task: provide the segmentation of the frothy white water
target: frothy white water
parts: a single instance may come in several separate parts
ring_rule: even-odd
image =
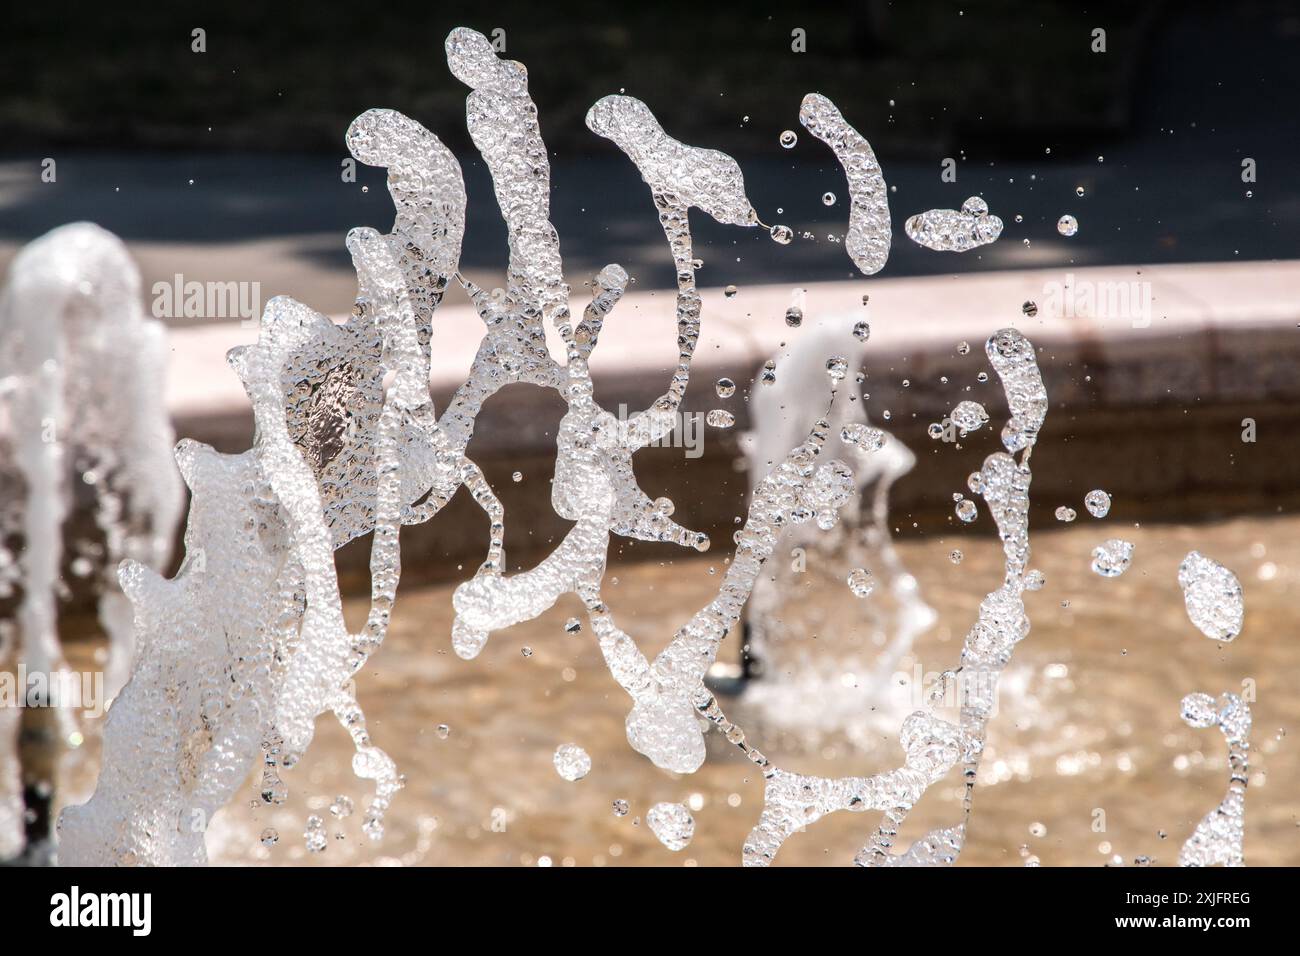
[[[103,229],[84,222],[58,228],[28,245],[14,259],[0,303],[0,449],[14,465],[22,489],[0,506],[0,597],[21,591],[16,641],[0,636],[0,656],[46,677],[52,698],[34,703],[56,708],[63,737],[71,735],[76,723],[67,706],[103,706],[106,702],[58,700],[66,668],[58,631],[57,601],[62,589],[64,523],[87,488],[93,497],[93,516],[101,541],[77,540],[71,573],[84,579],[98,573],[99,619],[110,643],[103,693],[111,700],[127,680],[134,654],[131,609],[116,581],[117,564],[127,559],[160,569],[168,560],[183,501],[179,477],[166,452],[174,437],[163,400],[166,351],[165,330],[142,312],[139,273],[120,240]],[[5,714],[0,736],[0,859],[21,849],[21,799],[17,789],[17,729],[21,712]],[[19,554],[6,548],[21,539]]]
[[[61,817],[61,860],[86,864],[184,864],[204,862],[206,824],[247,776],[261,752],[264,800],[281,803],[286,795],[279,771],[294,764],[310,742],[316,716],[330,710],[350,733],[356,747],[354,770],[375,783],[364,829],[377,838],[384,811],[401,782],[390,759],[371,743],[350,680],[384,639],[400,572],[398,527],[439,509],[463,482],[499,523],[500,510],[480,474],[434,426],[427,392],[429,321],[454,271],[463,226],[464,196],[458,165],[432,134],[396,112],[371,111],[354,122],[347,140],[358,159],[387,164],[398,213],[392,235],[359,228],[347,237],[360,288],[354,315],[342,326],[286,297],[267,303],[257,345],[231,352],[230,362],[252,399],[257,427],[253,449],[229,456],[192,441],[177,445],[176,460],[192,494],[183,567],[171,581],[134,562],[122,570],[122,585],[135,608],[139,652],[132,676],[105,724],[103,767],[95,794],[86,805],[67,809]],[[372,529],[372,602],[364,629],[349,635],[343,623],[332,551]],[[390,371],[395,379],[385,395],[382,380]]]

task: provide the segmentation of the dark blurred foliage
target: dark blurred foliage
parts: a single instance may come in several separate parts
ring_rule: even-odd
[[[465,89],[446,69],[442,42],[455,24],[505,32],[508,56],[526,62],[548,144],[557,151],[605,149],[581,121],[597,98],[622,89],[647,101],[680,139],[743,154],[771,146],[773,124],[796,126],[799,99],[811,89],[828,94],[861,129],[888,130],[877,149],[891,155],[928,155],[996,140],[1004,158],[1026,132],[1026,152],[1048,137],[1065,148],[1122,134],[1130,120],[1142,58],[1152,34],[1188,4],[1135,3],[1093,6],[1026,0],[938,3],[862,0],[818,7],[792,3],[731,6],[696,0],[552,3],[506,0],[468,5],[361,3],[262,3],[238,8],[183,4],[10,4],[0,67],[0,141],[5,152],[37,152],[49,146],[121,149],[337,150],[348,122],[366,108],[383,104],[413,115],[458,150],[469,148],[463,121]],[[1107,30],[1107,54],[1091,53],[1091,31],[1099,26]],[[207,53],[192,53],[190,30],[206,29]],[[791,52],[791,30],[806,30],[807,53]]]

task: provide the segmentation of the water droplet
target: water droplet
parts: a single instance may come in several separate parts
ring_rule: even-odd
[[[776,381],[776,366],[774,360],[769,360],[764,363],[760,373],[760,383],[764,385],[773,385]]]
[[[1200,729],[1211,727],[1218,723],[1218,712],[1215,699],[1206,693],[1193,693],[1187,695],[1182,699],[1180,709],[1180,716],[1190,726]]]
[[[730,397],[735,393],[736,387],[735,382],[728,378],[724,377],[717,380],[715,387],[716,394],[721,398],[726,398]]]
[[[844,378],[847,374],[848,368],[848,362],[846,358],[842,356],[834,356],[826,361],[826,370],[833,384],[838,385]]]
[[[268,827],[261,832],[260,837],[260,841],[262,845],[268,848],[278,843],[279,839],[279,835],[276,829]]]
[[[1060,506],[1055,511],[1055,516],[1059,521],[1068,523],[1074,521],[1077,515],[1075,510],[1066,506]]]
[[[646,815],[646,820],[652,832],[667,849],[677,851],[684,849],[690,842],[694,835],[695,823],[688,809],[681,803],[657,803]]]
[[[791,149],[797,144],[797,134],[791,130],[784,130],[779,137],[779,142],[782,147],[786,149]]]
[[[837,196],[833,192],[827,191],[822,196],[822,201],[825,206],[831,206],[835,204]]]
[[[784,245],[790,244],[793,238],[793,230],[788,226],[781,224],[777,224],[772,226],[769,232],[771,239],[779,244]]]
[[[1022,313],[1031,317],[1036,316],[1038,312],[1038,308],[1035,301],[1027,300],[1022,304]]]
[[[1122,574],[1130,567],[1134,546],[1131,542],[1113,538],[1105,541],[1100,545],[1093,549],[1091,569],[1102,577],[1114,577]]]
[[[307,850],[312,853],[324,852],[328,842],[323,819],[316,815],[312,815],[307,818],[304,838]]]
[[[724,289],[724,296],[727,298],[732,298],[736,296],[738,292],[738,288],[734,285],[727,285]]]
[[[1085,193],[1085,188],[1081,185],[1077,186],[1075,192],[1078,197],[1083,197]]]
[[[982,405],[976,402],[967,400],[961,402],[950,411],[949,419],[961,431],[962,435],[979,430],[989,421],[989,415]]]
[[[954,549],[949,553],[950,561],[955,565],[960,565],[964,557],[963,552],[959,549]]]
[[[1094,518],[1104,518],[1109,512],[1111,505],[1111,498],[1108,493],[1103,490],[1098,489],[1089,492],[1084,499],[1085,508]]]
[[[1231,641],[1241,632],[1244,615],[1244,601],[1240,583],[1231,570],[1193,550],[1181,562],[1178,572],[1178,581],[1183,590],[1186,610],[1190,621],[1209,639],[1226,642]]]
[[[564,626],[565,633],[574,634],[581,632],[582,626],[580,620],[575,617],[571,617],[566,622]]]
[[[870,335],[870,325],[865,321],[859,321],[854,324],[852,333],[855,338],[862,342],[867,341]]]
[[[1061,216],[1057,223],[1057,230],[1060,235],[1067,237],[1072,237],[1078,232],[1078,223],[1075,217],[1069,214],[1066,214]]]
[[[448,738],[450,733],[450,727],[445,724],[439,724],[436,729],[437,736],[444,740]]]
[[[626,816],[629,812],[630,806],[628,801],[623,799],[617,799],[612,802],[612,809],[615,816],[622,817]]]
[[[868,570],[860,567],[852,569],[847,577],[847,584],[852,594],[858,598],[866,598],[872,593],[874,586],[873,574]]]
[[[802,309],[797,306],[790,306],[785,313],[785,321],[788,327],[797,328],[802,324],[803,318],[803,314]]]
[[[735,422],[734,414],[724,409],[713,409],[708,412],[706,416],[706,422],[709,426],[717,428],[729,428],[733,426]]]
[[[522,472],[517,471],[512,474],[512,478],[513,482],[518,483],[523,480],[523,476]]]
[[[577,781],[588,775],[592,766],[591,758],[584,749],[575,744],[561,744],[556,750],[553,757],[553,763],[558,774],[564,779],[571,782]]]
[[[963,499],[957,503],[955,511],[958,518],[965,523],[971,523],[978,517],[978,510],[974,501],[967,499]]]
[[[331,815],[340,819],[350,816],[354,810],[354,803],[352,799],[345,795],[339,795],[334,799],[329,808]]]
[[[873,452],[883,447],[887,437],[885,432],[862,423],[848,423],[841,429],[840,438],[844,443],[866,452]]]

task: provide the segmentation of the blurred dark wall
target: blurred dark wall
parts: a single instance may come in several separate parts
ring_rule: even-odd
[[[914,155],[996,139],[1004,159],[1023,133],[1051,134],[1055,143],[1095,145],[1123,132],[1131,120],[1134,89],[1153,36],[1189,14],[1198,4],[1117,4],[1103,8],[1029,0],[978,3],[852,2],[818,7],[753,3],[744,6],[674,0],[640,3],[583,2],[559,4],[506,0],[462,6],[432,3],[413,8],[376,3],[263,3],[239,9],[191,4],[25,4],[9,9],[0,75],[0,149],[28,154],[51,146],[124,149],[337,151],[349,120],[368,107],[385,104],[417,117],[457,150],[469,147],[463,124],[464,87],[447,72],[441,44],[452,26],[505,30],[506,54],[528,63],[549,146],[557,150],[604,148],[581,122],[588,107],[601,96],[622,89],[651,103],[677,137],[742,154],[770,146],[772,116],[779,114],[794,124],[799,98],[813,88],[827,94],[862,128],[888,131],[877,148],[885,154]],[[1276,18],[1279,4],[1234,4],[1242,16]],[[1099,25],[1107,30],[1107,53],[1090,52],[1091,31]],[[206,29],[207,53],[191,52],[191,29]],[[806,30],[807,53],[791,52],[794,28]],[[1024,138],[1026,152],[1042,141],[1042,135]]]

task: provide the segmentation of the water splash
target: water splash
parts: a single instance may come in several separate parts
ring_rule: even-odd
[[[385,637],[400,571],[398,528],[436,512],[463,483],[499,524],[500,509],[478,470],[461,455],[447,432],[435,429],[427,393],[429,322],[454,271],[463,226],[464,196],[458,165],[436,137],[399,113],[372,110],[355,121],[346,138],[357,159],[386,165],[397,214],[391,235],[360,228],[347,236],[360,291],[352,317],[341,326],[289,298],[274,298],[265,308],[257,345],[232,351],[229,360],[252,400],[257,429],[252,449],[230,456],[189,440],[177,445],[176,461],[193,497],[186,532],[186,559],[175,579],[166,580],[138,562],[123,566],[121,585],[134,606],[140,650],[132,675],[105,726],[103,766],[95,793],[84,806],[67,808],[61,818],[61,860],[85,864],[191,864],[205,862],[204,825],[231,798],[261,755],[264,799],[278,803],[285,798],[279,771],[293,766],[310,742],[318,714],[332,712],[355,742],[354,771],[375,783],[363,828],[372,838],[381,835],[383,813],[402,782],[391,760],[372,743],[349,682]],[[343,622],[332,550],[373,530],[371,609],[361,633],[349,634]],[[499,532],[488,558],[500,560]],[[385,396],[382,380],[395,377]]]
[[[687,214],[692,205],[726,223],[756,225],[737,164],[722,153],[685,146],[667,136],[644,104],[627,96],[607,97],[592,107],[587,124],[625,149],[649,185],[677,269],[679,362],[665,393],[646,410],[621,422],[598,407],[587,362],[628,278],[613,264],[597,275],[595,295],[576,328],[571,321],[556,232],[549,221],[549,167],[522,65],[498,58],[483,35],[458,28],[446,40],[449,67],[468,87],[467,126],[492,176],[510,241],[506,289],[497,297],[464,283],[486,329],[469,377],[437,419],[427,392],[432,317],[457,269],[466,200],[458,163],[435,136],[398,112],[371,110],[352,124],[346,141],[357,159],[386,167],[397,214],[390,235],[357,228],[347,238],[360,288],[353,316],[342,326],[286,297],[268,303],[256,345],[231,353],[231,362],[251,397],[258,429],[251,450],[229,456],[189,441],[177,447],[177,461],[193,495],[182,571],[168,582],[138,563],[123,568],[122,586],[134,604],[142,654],[106,730],[104,768],[94,797],[62,815],[63,858],[76,863],[200,863],[206,858],[201,825],[232,796],[261,751],[267,800],[285,799],[279,772],[298,763],[321,712],[333,712],[354,739],[354,771],[375,782],[364,829],[380,836],[383,814],[402,781],[390,759],[371,741],[350,680],[384,641],[399,576],[398,529],[433,517],[463,484],[490,517],[487,558],[475,576],[456,590],[452,646],[461,657],[476,656],[492,630],[537,616],[566,591],[582,598],[606,663],[633,701],[627,724],[629,743],[661,767],[687,773],[704,761],[704,743],[693,709],[720,641],[736,622],[780,526],[805,514],[832,515],[851,498],[852,474],[843,464],[817,464],[830,427],[822,420],[759,487],[718,597],[692,618],[651,663],[616,624],[599,591],[611,533],[705,549],[709,539],[670,520],[671,502],[650,500],[636,483],[630,458],[674,427],[699,333],[700,308]],[[576,525],[551,555],[530,571],[504,574],[504,512],[467,450],[477,412],[498,389],[515,381],[555,389],[569,404],[558,434],[553,507]],[[344,626],[332,551],[371,530],[372,605],[363,631],[351,635]],[[548,325],[564,340],[566,363],[552,360],[544,344]]]
[[[1245,799],[1249,768],[1249,736],[1252,720],[1250,708],[1239,696],[1226,692],[1216,700],[1208,694],[1194,693],[1182,698],[1181,717],[1191,726],[1197,728],[1217,727],[1227,741],[1230,776],[1227,792],[1222,802],[1202,819],[1179,852],[1179,866],[1192,867],[1219,865],[1234,867],[1244,866],[1243,844]]]
[[[187,562],[171,581],[134,562],[122,569],[122,586],[134,606],[141,654],[106,731],[104,769],[94,798],[63,815],[64,860],[77,863],[200,863],[206,858],[202,826],[262,760],[265,800],[284,801],[281,773],[300,761],[321,713],[332,712],[352,736],[356,773],[375,782],[364,829],[374,837],[402,780],[390,758],[371,741],[351,681],[384,641],[400,575],[399,528],[433,518],[463,485],[490,518],[485,563],[455,591],[451,645],[462,659],[478,655],[492,631],[535,618],[567,593],[579,596],[610,674],[629,696],[628,744],[665,770],[691,773],[705,760],[703,716],[765,774],[765,804],[742,852],[746,865],[770,864],[788,837],[834,810],[883,812],[879,828],[854,858],[861,865],[952,864],[961,850],[999,677],[1030,625],[1021,598],[1036,582],[1028,567],[1029,460],[1049,405],[1031,342],[1013,328],[1000,331],[985,346],[1010,408],[1001,451],[988,456],[972,482],[997,526],[1005,557],[1004,582],[984,598],[953,672],[968,686],[955,721],[921,708],[901,720],[902,766],[867,777],[825,778],[792,773],[770,764],[704,687],[703,676],[749,602],[751,620],[761,620],[763,569],[787,534],[829,533],[855,519],[862,488],[876,482],[870,523],[861,524],[904,617],[882,666],[934,619],[891,549],[885,520],[889,484],[912,466],[912,455],[837,395],[853,381],[843,328],[836,347],[817,350],[814,369],[831,391],[826,413],[758,453],[750,508],[716,597],[689,619],[652,661],[618,625],[601,592],[612,534],[706,550],[708,537],[672,522],[672,502],[650,499],[636,482],[632,457],[676,426],[700,332],[701,306],[688,219],[692,206],[729,225],[759,225],[734,159],[669,137],[644,102],[623,95],[602,98],[587,115],[588,126],[623,149],[650,189],[677,273],[678,362],[661,397],[623,422],[596,403],[588,362],[630,279],[613,263],[595,277],[593,298],[575,325],[556,232],[549,219],[549,165],[523,65],[499,58],[483,35],[458,28],[446,40],[449,67],[468,86],[467,125],[493,180],[510,241],[506,288],[491,295],[458,275],[466,200],[459,166],[437,137],[398,112],[370,110],[349,128],[347,144],[356,158],[385,168],[397,213],[391,234],[357,228],[347,238],[360,288],[352,317],[342,326],[286,297],[268,303],[256,345],[231,353],[231,363],[252,398],[257,425],[253,448],[236,456],[181,442],[176,458],[194,497],[186,533]],[[558,433],[552,507],[574,526],[553,552],[529,570],[506,574],[501,503],[467,452],[478,412],[498,390],[516,382],[556,391],[567,405]],[[828,100],[812,94],[800,120],[833,148],[848,174],[852,204],[846,249],[868,275],[884,267],[890,242],[887,196],[875,155]],[[436,416],[427,389],[434,313],[453,280],[462,283],[485,327],[473,367],[442,415]],[[966,786],[962,819],[893,854],[897,833],[917,800],[960,763]],[[333,550],[371,531],[372,594],[366,625],[355,635],[344,626]],[[649,824],[667,847],[688,842],[695,823],[677,803],[651,809]],[[787,357],[781,380],[795,388],[808,381]],[[550,357],[548,332],[562,339],[564,362]],[[849,462],[831,457],[838,434]],[[313,817],[305,835],[310,843],[323,826]]]
[[[785,840],[831,811],[884,811],[882,823],[854,860],[860,865],[892,864],[892,844],[904,819],[921,796],[961,761],[966,789],[962,812],[968,817],[988,719],[993,711],[998,679],[1016,644],[1027,636],[1030,624],[1022,601],[1028,557],[1029,456],[1048,404],[1031,342],[1015,329],[1004,329],[989,339],[985,350],[1006,392],[1022,456],[1019,462],[1002,451],[987,457],[976,482],[998,527],[1006,561],[1006,581],[982,601],[977,622],[965,639],[958,671],[966,684],[957,724],[924,710],[915,711],[904,721],[898,737],[906,755],[902,767],[870,777],[826,778],[791,773],[775,766],[760,752],[749,745],[740,729],[728,721],[714,700],[700,708],[763,772],[766,780],[764,807],[744,846],[743,859],[746,866],[766,866],[772,862]],[[941,857],[951,863],[960,851],[965,820],[955,827],[929,833],[914,850],[905,851],[905,860],[933,859],[932,847],[947,847]]]
[[[16,623],[20,640],[10,649],[0,634],[0,661],[22,662],[28,672],[46,675],[51,697],[40,704],[51,708],[61,738],[67,741],[77,726],[70,709],[80,702],[58,699],[67,671],[58,635],[57,599],[62,587],[64,522],[72,513],[79,488],[93,492],[93,515],[99,540],[79,540],[71,567],[74,577],[96,574],[99,622],[108,636],[108,658],[103,691],[110,701],[127,681],[134,655],[131,608],[116,580],[117,563],[128,559],[159,569],[168,561],[183,502],[179,476],[165,453],[174,438],[163,400],[167,348],[164,328],[141,310],[139,272],[118,238],[88,222],[62,226],[28,245],[14,259],[0,305],[0,423],[6,425],[0,448],[16,468],[19,489],[0,506],[0,597],[21,593]],[[18,710],[0,723],[0,859],[21,851],[22,801],[16,785]],[[81,701],[86,708],[107,702]]]

